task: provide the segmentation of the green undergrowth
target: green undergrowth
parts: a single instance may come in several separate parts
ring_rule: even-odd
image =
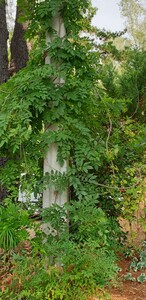
[[[9,299],[14,300],[37,300],[51,299],[58,300],[78,300],[76,299],[85,300],[92,295],[99,295],[103,299],[107,299],[108,296],[102,291],[104,287],[111,284],[115,278],[118,270],[116,263],[116,257],[114,252],[110,245],[109,230],[109,223],[105,215],[102,210],[89,201],[85,201],[84,205],[77,203],[76,208],[70,204],[66,207],[62,207],[55,205],[47,209],[43,210],[42,215],[43,223],[40,223],[29,220],[30,225],[33,229],[35,233],[35,237],[30,240],[29,238],[23,242],[20,238],[17,244],[8,242],[12,237],[7,234],[5,237],[7,242],[7,246],[3,251],[1,255],[2,261],[2,284],[1,299],[5,300]],[[27,224],[18,224],[16,234],[16,239],[20,230],[25,227],[27,230]],[[6,227],[9,223],[8,218],[1,228],[4,236],[6,232]],[[67,217],[70,213],[70,224],[68,224]],[[15,216],[14,230],[17,222]],[[10,209],[5,207],[6,211]],[[3,248],[5,247],[6,243],[4,243]]]

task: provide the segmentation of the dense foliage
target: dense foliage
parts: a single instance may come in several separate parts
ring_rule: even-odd
[[[116,270],[113,251],[117,250],[117,245],[121,240],[121,234],[117,220],[117,216],[125,216],[130,222],[134,217],[143,194],[143,179],[145,172],[144,157],[146,132],[144,111],[146,98],[145,93],[145,67],[146,53],[136,50],[117,51],[111,41],[115,35],[98,31],[89,24],[94,11],[89,0],[56,0],[47,0],[39,3],[34,1],[20,1],[29,25],[27,37],[33,38],[34,47],[27,67],[14,76],[5,84],[0,87],[0,103],[1,108],[0,123],[0,155],[7,158],[5,166],[1,171],[0,178],[1,182],[7,189],[7,199],[17,201],[20,183],[23,190],[42,193],[45,188],[53,183],[57,190],[69,188],[70,205],[64,208],[54,207],[44,211],[42,215],[44,221],[52,225],[53,231],[45,238],[39,228],[35,229],[36,237],[31,243],[31,253],[33,261],[29,255],[13,256],[13,265],[15,269],[13,273],[14,284],[5,293],[5,299],[16,299],[18,294],[23,299],[71,299],[84,299],[91,291],[95,292],[97,286],[104,286],[114,277]],[[66,174],[52,172],[43,176],[43,160],[48,148],[53,142],[58,144],[58,160],[62,165],[65,159],[69,162]],[[32,225],[20,223],[19,210],[17,206],[16,224],[9,236],[9,224],[2,223],[3,237],[3,248],[7,249],[17,245],[21,242],[20,229]],[[59,38],[51,27],[51,20],[59,10],[63,19],[67,32],[64,38]],[[46,31],[51,32],[54,40],[46,45],[45,36]],[[11,241],[18,224],[19,229],[17,240]],[[55,83],[55,78],[61,78],[65,81],[60,86]],[[93,32],[96,37],[102,39],[99,44],[90,36]],[[48,54],[51,59],[51,65],[45,65],[45,59]],[[48,130],[53,124],[57,125],[57,131]],[[5,202],[3,206],[7,205],[6,216],[11,207]]]
[[[19,239],[19,243],[11,251],[7,251],[2,257],[2,299],[17,299],[19,294],[19,299],[71,299],[85,299],[92,294],[96,293],[100,294],[100,290],[114,279],[118,269],[115,263],[115,255],[111,248],[110,243],[114,233],[109,232],[109,223],[101,209],[96,209],[94,204],[90,201],[86,201],[80,206],[77,202],[75,206],[69,205],[66,210],[59,206],[55,205],[43,211],[43,223],[48,223],[51,230],[48,229],[47,236],[42,232],[40,225],[29,221],[27,225],[33,227],[36,236],[26,242],[26,236],[23,235],[25,242]],[[70,213],[70,229],[74,227],[74,233],[68,231],[67,218],[67,209]],[[22,226],[17,227],[16,238],[21,231]],[[11,206],[6,208],[7,213],[11,210]],[[11,240],[11,236],[7,236],[7,240]],[[15,220],[19,218],[15,217]]]
[[[44,1],[39,4],[35,4],[33,18],[28,13],[28,18],[32,18],[29,27],[32,36],[36,38],[35,48],[27,68],[11,79],[1,89],[1,155],[8,157],[6,166],[1,173],[1,180],[10,192],[11,197],[17,198],[17,192],[20,179],[20,173],[26,173],[23,182],[28,188],[38,189],[41,193],[45,184],[56,180],[56,185],[62,186],[69,183],[72,192],[71,198],[79,199],[91,197],[101,202],[110,202],[110,210],[114,209],[115,200],[121,199],[121,191],[139,185],[139,179],[136,175],[141,169],[141,163],[143,159],[144,141],[144,127],[139,118],[135,120],[132,115],[136,107],[137,95],[134,91],[141,92],[144,99],[145,82],[143,76],[144,69],[141,69],[141,64],[133,69],[131,59],[131,71],[126,75],[126,70],[117,82],[116,73],[112,75],[105,71],[104,60],[108,58],[108,52],[103,54],[103,46],[99,45],[96,51],[93,40],[89,37],[80,35],[80,31],[94,31],[89,22],[93,13],[89,1],[76,2],[72,11],[72,1],[62,2]],[[56,141],[58,145],[58,159],[61,165],[65,159],[69,160],[68,172],[63,179],[57,179],[57,174],[48,175],[42,180],[42,161],[49,144]],[[43,36],[46,30],[50,30],[51,20],[60,7],[67,31],[67,35],[62,39],[55,35],[51,44],[46,45]],[[56,77],[65,79],[65,83],[61,86],[55,85],[54,81]],[[51,56],[52,65],[45,65],[45,55]],[[47,130],[53,124],[58,124],[58,130],[54,132]],[[139,88],[135,82],[138,75],[142,79],[138,80]],[[133,63],[138,59],[133,57]],[[111,65],[108,71],[112,72]],[[55,67],[59,61],[59,67]],[[114,93],[110,90],[114,87]]]

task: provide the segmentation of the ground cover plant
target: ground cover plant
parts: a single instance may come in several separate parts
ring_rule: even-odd
[[[139,253],[138,257],[136,256],[133,257],[129,269],[129,274],[128,272],[125,276],[125,280],[127,280],[136,281],[136,280],[140,283],[142,283],[146,281],[146,276],[145,272],[146,268],[146,252],[145,245],[146,247],[146,242],[144,242],[143,245],[140,250]],[[131,271],[138,272],[136,271],[140,271],[140,275],[139,273],[138,276],[132,276]]]

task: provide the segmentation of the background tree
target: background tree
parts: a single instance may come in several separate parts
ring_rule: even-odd
[[[6,5],[5,1],[0,1],[0,84],[7,81],[8,77],[8,53],[7,49],[8,33],[6,21]],[[0,199],[2,199],[5,197],[6,193],[5,189],[0,185]],[[2,168],[4,166],[5,160],[2,156],[0,159],[0,168]]]
[[[3,0],[1,1],[0,2],[0,83],[6,82],[8,78],[8,53],[7,49],[8,33],[6,21],[6,4],[4,0]]]
[[[25,35],[26,27],[27,27],[26,23],[20,23],[19,18],[23,14],[22,11],[21,12],[18,6],[17,6],[16,10],[16,14],[15,25],[13,34],[10,46],[11,57],[11,61],[10,64],[13,68],[16,73],[20,70],[26,66],[28,59],[28,50],[27,43],[24,37]]]
[[[140,0],[121,0],[120,3],[121,12],[123,16],[124,16],[126,20],[125,22],[127,30],[127,32],[131,40],[132,44],[133,44],[138,47],[144,49],[146,49],[146,37],[145,33],[146,31],[146,8],[145,3]]]
[[[0,83],[6,82],[8,80],[9,76],[12,76],[14,72],[17,72],[24,67],[25,67],[28,60],[28,50],[26,41],[24,37],[25,34],[26,24],[21,24],[18,20],[20,15],[18,5],[17,7],[17,11],[16,15],[14,31],[12,33],[13,17],[14,19],[15,2],[9,1],[8,2],[1,0],[3,1],[0,1],[0,32]],[[0,198],[1,200],[5,198],[6,196],[6,189],[0,185]],[[0,160],[0,168],[3,168],[8,157],[7,158],[1,157]],[[11,46],[9,50],[8,48],[8,38],[12,35]],[[10,61],[8,61],[8,51],[10,51],[10,53],[9,57]],[[7,23],[6,20],[6,14],[7,16]],[[10,6],[8,10],[8,5]],[[8,22],[8,27],[7,25]]]

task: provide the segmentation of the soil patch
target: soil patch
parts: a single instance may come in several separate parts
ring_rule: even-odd
[[[143,271],[139,271],[135,272],[130,270],[129,269],[131,262],[131,260],[127,259],[123,259],[119,262],[119,266],[121,270],[118,274],[118,283],[116,287],[113,287],[108,290],[111,296],[111,300],[146,300],[146,282],[142,283],[140,283],[136,281],[132,282],[133,281],[126,281],[124,278],[125,275],[130,272],[132,276],[133,277],[137,278]]]

